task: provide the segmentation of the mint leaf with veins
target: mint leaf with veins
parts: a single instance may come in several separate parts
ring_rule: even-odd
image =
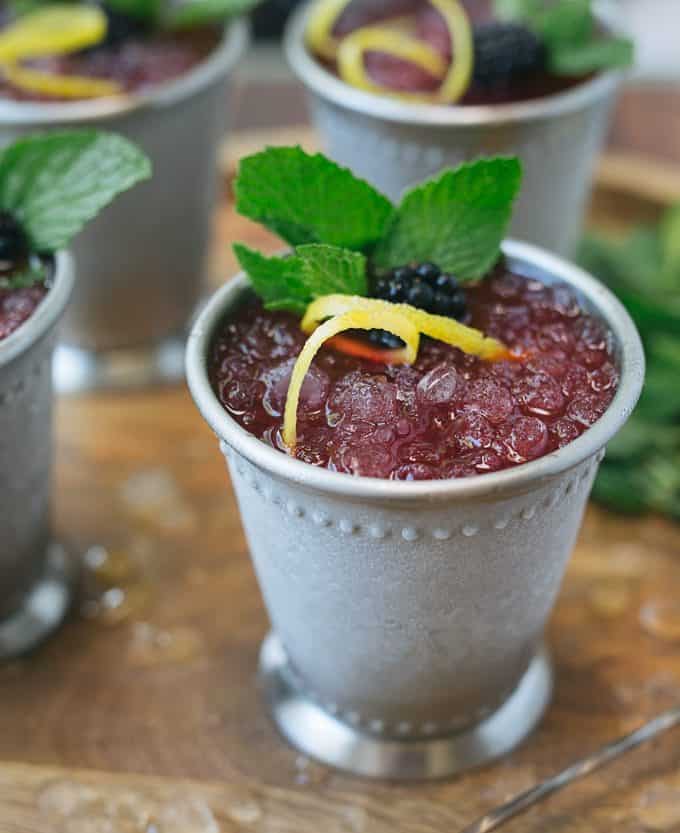
[[[302,264],[300,258],[293,255],[285,257],[269,257],[242,244],[235,243],[233,250],[242,269],[248,276],[255,292],[260,296],[267,309],[284,309],[300,315],[304,313],[307,303],[308,292],[301,278]]]
[[[50,253],[66,246],[82,227],[118,194],[151,175],[151,163],[142,151],[119,135],[92,130],[78,130],[36,135],[17,141],[0,152],[0,209],[9,212],[22,226],[29,239],[32,251],[40,253]]]
[[[366,258],[360,253],[323,244],[308,244],[297,247],[290,256],[268,257],[241,244],[235,244],[233,248],[240,265],[249,277],[254,290],[262,299],[266,308],[285,310],[302,315],[310,302],[320,296],[337,293],[365,295],[367,291]]]
[[[309,155],[299,147],[270,147],[241,161],[235,183],[236,207],[239,213],[264,225],[290,244],[325,243],[344,248],[362,251],[370,250],[384,234],[394,210],[389,200],[364,181],[320,154]]]
[[[522,172],[519,160],[513,157],[497,157],[464,164],[456,169],[449,169],[407,192],[395,213],[386,234],[375,251],[374,260],[378,267],[389,269],[409,263],[430,261],[464,281],[479,279],[485,275],[498,259],[502,242],[511,216],[512,206],[520,187]]]

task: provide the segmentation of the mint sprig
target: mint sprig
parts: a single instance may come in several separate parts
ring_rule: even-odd
[[[432,261],[462,281],[476,280],[486,274],[500,256],[500,247],[521,182],[521,165],[516,158],[481,159],[448,171],[408,191],[397,208],[365,182],[320,154],[310,156],[299,148],[271,148],[242,160],[235,186],[238,212],[262,223],[294,247],[289,255],[270,258],[239,243],[234,246],[235,255],[267,309],[285,309],[300,315],[316,297],[336,293],[365,295],[369,293],[368,275],[412,262]]]
[[[421,262],[430,261],[464,281],[480,279],[498,259],[499,249],[509,221],[513,202],[519,190],[522,173],[519,159],[498,157],[465,164],[454,170],[449,170],[407,192],[395,213],[385,236],[377,247],[374,258],[377,266],[388,270],[411,261]]]
[[[393,212],[389,200],[364,181],[320,154],[309,155],[299,147],[270,147],[241,161],[235,186],[236,206],[239,213],[264,225],[290,244],[324,243],[355,250],[368,250],[382,237]]]
[[[631,40],[610,34],[599,27],[593,9],[592,0],[558,0],[548,5],[543,0],[495,0],[495,11],[500,18],[525,23],[543,40],[547,48],[549,69],[556,75],[577,76],[607,69],[631,67],[634,59],[634,46]]]
[[[0,209],[8,212],[20,223],[28,237],[32,252],[51,253],[67,245],[83,226],[118,194],[151,175],[151,162],[135,145],[118,135],[91,130],[77,130],[32,136],[17,142],[0,152]]]

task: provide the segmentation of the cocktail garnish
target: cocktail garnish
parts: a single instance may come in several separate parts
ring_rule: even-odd
[[[305,320],[309,319],[307,324],[313,331],[299,355],[293,369],[286,399],[282,437],[289,449],[294,449],[297,437],[297,411],[302,384],[316,353],[326,341],[339,333],[349,330],[372,330],[376,325],[376,315],[362,305],[346,306],[342,313],[335,315],[317,327],[314,321],[314,314],[305,316]],[[405,362],[414,363],[418,351],[420,336],[416,326],[397,305],[392,305],[386,302],[376,302],[384,305],[385,309],[381,309],[378,325],[402,339],[405,344],[403,353]],[[322,298],[310,305],[310,309],[326,299]],[[355,301],[365,301],[369,299],[356,297]]]
[[[312,10],[306,34],[308,44],[317,54],[328,60],[337,60],[338,72],[343,80],[360,89],[416,102],[453,103],[460,99],[469,86],[473,67],[473,38],[469,19],[459,0],[429,0],[443,18],[452,46],[451,62],[426,42],[409,32],[396,27],[394,21],[360,27],[338,41],[333,35],[333,27],[348,4],[346,0],[322,0]],[[368,52],[378,52],[395,57],[415,65],[440,81],[438,89],[432,93],[418,92],[410,93],[391,89],[373,81],[367,71],[365,59]]]
[[[306,41],[311,50],[320,56],[330,61],[335,60],[337,55],[338,41],[333,37],[332,30],[340,15],[352,0],[321,0],[312,7],[306,31]]]
[[[26,137],[4,148],[0,153],[0,244],[6,265],[16,265],[16,270],[3,273],[0,286],[2,290],[26,287],[44,279],[44,263],[35,256],[53,253],[67,245],[76,233],[118,194],[151,175],[151,166],[147,157],[134,144],[115,134],[86,129],[73,131],[58,131]]]
[[[68,98],[77,99],[96,98],[121,94],[122,86],[116,82],[84,76],[55,74],[34,69],[23,67],[17,64],[3,64],[0,68],[6,79],[15,86],[25,91],[58,98]]]
[[[396,313],[405,317],[417,328],[418,332],[457,348],[468,354],[487,360],[501,360],[510,357],[510,352],[506,346],[496,339],[486,336],[479,330],[467,326],[451,318],[432,314],[407,304],[397,304],[378,299],[336,294],[322,297],[310,304],[301,322],[301,329],[306,333],[313,333],[323,320],[357,310],[367,313],[372,319],[372,329],[383,329],[391,332],[389,327],[385,326],[383,318],[388,319]],[[414,360],[405,355],[404,362],[410,362]]]
[[[56,4],[32,12],[5,26],[0,33],[0,62],[4,63],[27,59],[67,54],[97,44],[105,37],[107,26],[106,16],[102,10],[93,5],[77,4]]]
[[[81,76],[67,76],[23,66],[20,62],[36,58],[69,54],[100,43],[107,34],[107,18],[103,11],[95,6],[72,4],[58,4],[31,12],[5,27],[0,33],[0,68],[6,80],[18,88],[28,92],[56,98],[89,98],[115,95],[121,92],[121,86],[116,82]]]

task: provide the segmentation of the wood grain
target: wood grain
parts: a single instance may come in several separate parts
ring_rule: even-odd
[[[182,387],[127,394],[66,399],[59,403],[55,512],[57,534],[92,565],[78,610],[57,636],[32,656],[0,668],[0,797],[0,832],[5,833],[210,833],[250,830],[265,833],[452,833],[485,810],[677,701],[680,688],[680,529],[659,519],[623,520],[591,508],[548,633],[558,672],[556,696],[539,730],[520,750],[499,764],[447,783],[399,787],[359,781],[330,771],[298,755],[278,738],[256,694],[255,679],[258,645],[268,628],[226,473],[216,442]],[[680,831],[680,747],[677,735],[651,745],[561,795],[507,829],[529,833]],[[217,220],[221,244],[214,271],[226,275],[233,268],[226,242],[238,238],[273,249],[276,242],[226,209]],[[618,198],[605,203],[634,214],[634,198],[621,187]],[[609,180],[600,196],[617,187]]]

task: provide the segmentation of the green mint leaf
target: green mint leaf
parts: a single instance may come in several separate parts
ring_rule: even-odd
[[[325,295],[336,293],[365,295],[367,291],[366,270],[366,259],[362,254],[333,246],[318,244],[309,244],[298,247],[293,255],[281,257],[268,257],[237,242],[233,248],[240,265],[248,275],[255,291],[262,299],[267,309],[283,309],[302,315],[308,304],[316,298]]]
[[[292,245],[311,243],[325,243],[353,250],[368,250],[382,237],[394,209],[389,201],[367,183],[320,154],[309,155],[299,147],[273,147],[243,159],[235,182],[236,208],[242,214],[266,226]]]
[[[67,245],[76,233],[118,194],[151,175],[150,161],[136,146],[118,135],[91,130],[79,130],[38,135],[18,141],[0,153],[0,209],[10,212],[22,225],[29,238],[33,250],[37,252],[53,252]]]
[[[230,18],[248,13],[256,4],[257,0],[186,0],[169,9],[164,19],[164,25],[173,29],[188,28],[213,23],[226,21]]]
[[[46,272],[44,267],[29,267],[24,271],[9,275],[0,276],[0,290],[13,290],[25,288],[29,288],[44,281],[46,276]]]
[[[364,296],[368,294],[366,271],[366,259],[363,254],[333,246],[322,244],[307,244],[296,247],[296,255],[302,259],[304,280],[313,298],[335,293],[359,295]]]
[[[595,20],[591,6],[591,0],[561,0],[551,6],[542,8],[537,12],[531,15],[529,22],[546,43],[549,49],[557,47],[562,44],[584,44],[592,38],[595,30]]]
[[[633,62],[634,56],[634,43],[626,38],[610,38],[595,38],[580,45],[568,44],[558,46],[551,51],[549,59],[549,65],[552,72],[558,75],[575,76],[584,75],[601,70],[630,67]]]
[[[479,279],[487,273],[499,257],[501,244],[511,215],[512,205],[521,184],[521,166],[518,159],[498,157],[465,164],[454,170],[449,170],[407,192],[396,212],[387,233],[375,252],[375,262],[379,267],[392,268],[414,261],[431,261],[463,281]]]
[[[262,298],[265,306],[270,309],[283,309],[302,315],[307,305],[309,294],[302,277],[302,259],[292,255],[287,257],[268,257],[242,244],[236,243],[232,248],[241,267],[248,276],[255,292]]]

